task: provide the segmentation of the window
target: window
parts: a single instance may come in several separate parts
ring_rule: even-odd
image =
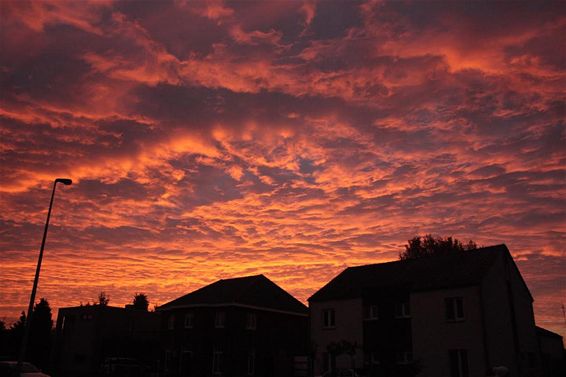
[[[366,319],[371,320],[379,319],[378,318],[378,306],[374,304],[375,305],[371,305],[367,306],[366,313]]]
[[[327,352],[323,352],[323,372],[332,371],[332,362],[330,354]]]
[[[193,328],[194,317],[194,313],[192,312],[190,312],[185,314],[185,318],[184,325],[185,328]]]
[[[323,327],[326,328],[334,328],[335,326],[335,313],[334,309],[327,309],[323,310]]]
[[[396,352],[396,363],[400,365],[410,364],[413,361],[412,352],[406,351]]]
[[[257,325],[257,321],[256,314],[254,313],[247,313],[246,320],[246,329],[251,330],[255,330]]]
[[[255,351],[250,351],[249,353],[248,351],[247,364],[247,375],[249,376],[253,376],[255,373]]]
[[[224,328],[225,326],[225,322],[226,316],[225,312],[219,311],[220,312],[216,312],[215,319],[215,328]]]
[[[445,298],[445,303],[446,321],[462,321],[464,318],[463,299],[464,298],[460,297]]]
[[[410,306],[408,301],[403,301],[405,302],[398,302],[395,307],[395,317],[398,318],[410,318]]]
[[[172,366],[172,356],[173,358],[172,351],[170,350],[166,350],[165,352],[165,356],[164,369],[166,373],[170,371]]]
[[[213,374],[218,375],[222,374],[222,359],[223,353],[219,348],[215,348],[213,351],[213,357],[212,368]]]
[[[173,330],[175,326],[175,316],[172,314],[171,314],[168,319],[168,328],[169,330]]]
[[[193,355],[191,351],[184,350],[181,354],[180,367],[180,376],[183,377],[187,377],[191,375],[192,367],[192,361]]]
[[[469,377],[468,362],[467,350],[461,349],[458,349],[449,351],[450,371],[451,372],[450,377]]]

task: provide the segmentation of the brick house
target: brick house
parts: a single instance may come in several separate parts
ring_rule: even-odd
[[[165,376],[272,376],[291,377],[294,373],[293,363],[296,356],[303,356],[307,354],[308,338],[308,309],[296,299],[263,275],[220,280],[158,307],[157,311],[161,313],[161,335]]]

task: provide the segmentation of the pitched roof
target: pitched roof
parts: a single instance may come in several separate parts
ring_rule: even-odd
[[[307,307],[273,282],[263,275],[257,275],[227,279],[222,279],[215,282],[160,306],[157,310],[165,310],[178,307],[203,306],[234,305],[240,305],[251,306],[264,309],[281,311],[295,313],[305,315],[308,311]]]
[[[554,338],[562,340],[562,336],[559,334],[555,333],[551,331],[538,326],[536,326],[536,331],[538,336],[542,336]]]
[[[309,302],[361,297],[363,290],[396,287],[406,287],[413,291],[426,290],[478,284],[499,255],[509,253],[507,247],[503,244],[444,256],[436,256],[352,267],[347,268],[308,299]]]

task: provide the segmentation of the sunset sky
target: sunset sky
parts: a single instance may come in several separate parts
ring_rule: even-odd
[[[106,291],[112,305],[124,305],[138,292],[146,292],[153,307],[221,278],[263,273],[303,302],[344,267],[395,260],[409,237],[430,233],[488,245],[506,243],[533,294],[537,324],[565,335],[566,327],[561,305],[566,299],[566,221],[565,58],[566,8],[563,2],[488,2],[221,1],[35,2],[0,0],[0,318],[10,324],[27,305],[54,177],[72,177],[73,186],[58,186],[37,298],[46,297],[54,309],[95,300],[100,291]]]

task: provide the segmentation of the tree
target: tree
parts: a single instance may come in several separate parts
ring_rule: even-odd
[[[147,311],[149,306],[149,302],[146,294],[142,293],[137,293],[134,295],[133,302],[133,308],[137,310],[140,310]]]
[[[106,294],[105,292],[100,292],[98,296],[98,304],[101,306],[107,306],[110,300],[110,299]]]
[[[410,259],[414,259],[439,255],[445,255],[477,249],[477,245],[471,240],[465,245],[460,241],[451,237],[444,238],[440,237],[435,238],[430,234],[423,236],[416,236],[409,240],[404,251],[399,254],[399,259],[403,260]]]
[[[50,306],[48,302],[45,298],[41,298],[39,302],[35,304],[31,318],[30,334],[28,346],[28,356],[31,361],[43,370],[49,366],[49,359],[51,344],[52,327],[53,325],[52,315]]]

